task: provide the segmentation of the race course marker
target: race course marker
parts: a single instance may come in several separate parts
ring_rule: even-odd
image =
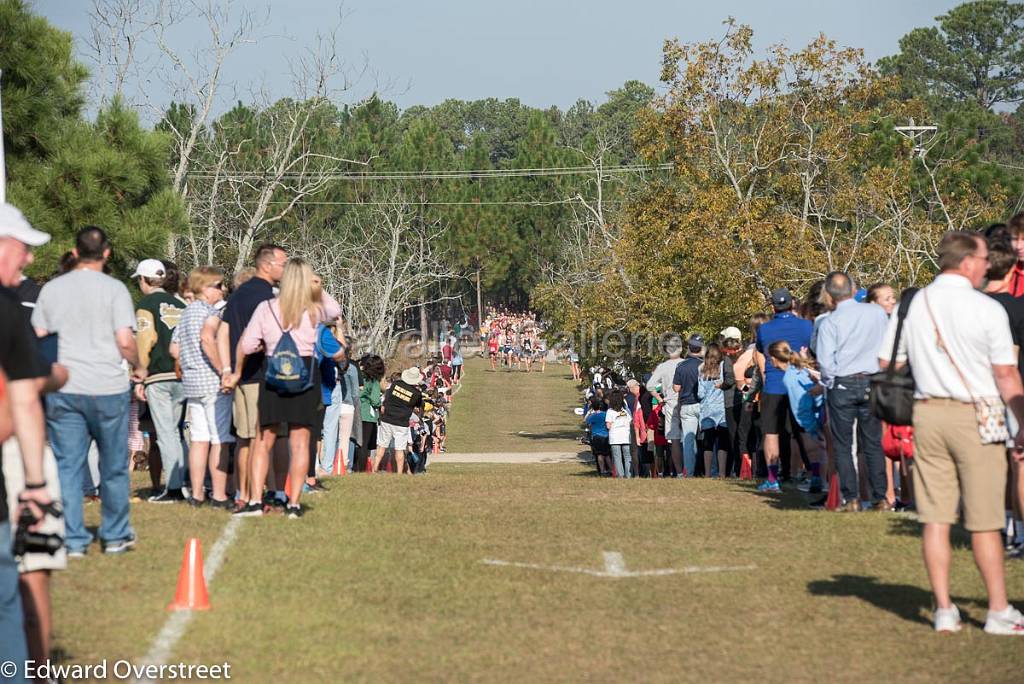
[[[171,614],[154,640],[149,651],[142,660],[142,664],[159,666],[167,663],[172,654],[177,643],[184,634],[195,612],[191,610],[181,610]],[[208,586],[211,582],[223,561],[227,549],[234,542],[242,519],[235,516],[231,517],[211,550],[204,568],[204,577]],[[135,680],[145,682],[152,680]]]
[[[681,568],[673,568],[633,571],[627,570],[623,556],[620,552],[606,552],[602,552],[604,568],[600,570],[588,568],[565,566],[553,566],[493,559],[482,559],[480,562],[486,565],[506,567],[511,567],[558,572],[566,572],[589,575],[597,577],[618,578],[627,578],[661,576],[683,574],[752,570],[756,569],[756,565],[732,566],[689,566]]]

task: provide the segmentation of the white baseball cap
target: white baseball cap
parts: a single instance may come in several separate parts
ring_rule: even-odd
[[[155,259],[144,259],[139,263],[131,277],[163,278],[166,274],[166,270],[163,263],[159,260]]]
[[[2,203],[0,207],[0,237],[11,237],[27,245],[34,247],[40,246],[50,241],[50,235],[44,232],[33,229],[20,210],[8,203]]]
[[[723,339],[731,339],[740,340],[742,337],[740,330],[734,326],[731,326],[726,328],[721,331],[720,336]]]

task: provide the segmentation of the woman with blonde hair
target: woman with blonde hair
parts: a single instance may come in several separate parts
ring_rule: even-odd
[[[821,467],[822,455],[824,451],[823,417],[824,387],[820,383],[820,374],[808,359],[793,351],[788,342],[783,339],[770,344],[767,351],[776,367],[784,372],[783,379],[796,425],[797,434],[793,435],[793,440],[800,440],[806,451],[812,475],[810,485],[809,493],[820,493],[823,489]]]
[[[243,368],[245,357],[263,347],[270,365],[277,347],[286,332],[294,343],[302,364],[310,378],[309,387],[294,393],[286,393],[269,386],[265,377],[261,383],[258,404],[260,430],[250,460],[250,502],[236,511],[239,516],[262,516],[261,490],[269,469],[269,456],[273,449],[279,424],[287,424],[289,431],[290,462],[289,467],[290,485],[286,493],[288,500],[286,511],[289,518],[301,518],[302,512],[299,502],[309,467],[311,428],[319,428],[317,421],[321,390],[319,374],[314,366],[313,360],[318,324],[335,321],[341,313],[340,306],[328,293],[321,291],[320,280],[304,260],[291,257],[284,266],[279,295],[275,299],[262,302],[256,309],[238,344],[236,368]]]
[[[222,358],[215,338],[222,319],[216,307],[224,298],[224,274],[219,268],[203,265],[192,270],[187,279],[187,290],[192,296],[192,301],[184,310],[172,336],[171,353],[180,363],[190,438],[188,457],[191,489],[189,503],[196,507],[208,503],[214,507],[231,510],[233,502],[227,495],[228,467],[228,451],[223,445],[234,442],[231,430],[232,398],[222,390],[222,378],[228,361]],[[211,500],[207,502],[204,490],[204,480],[208,467],[212,488]]]

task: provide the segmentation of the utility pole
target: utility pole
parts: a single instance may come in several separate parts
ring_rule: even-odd
[[[904,137],[912,141],[914,145],[913,154],[923,159],[927,153],[927,149],[923,145],[923,139],[926,134],[934,134],[937,130],[937,126],[933,125],[927,125],[923,126],[915,125],[915,121],[911,117],[909,126],[897,126],[894,130]]]

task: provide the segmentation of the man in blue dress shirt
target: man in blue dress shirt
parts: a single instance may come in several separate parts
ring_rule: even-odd
[[[868,399],[869,376],[879,371],[878,354],[888,326],[888,316],[879,305],[857,302],[854,298],[854,286],[849,276],[841,271],[828,274],[825,283],[825,290],[836,304],[835,310],[821,323],[815,350],[824,383],[827,389],[827,409],[843,499],[842,511],[860,511],[858,474],[853,462],[854,429],[856,428],[858,448],[865,456],[869,486],[874,510],[892,510],[886,498],[885,458],[881,446],[881,422],[871,412]]]

